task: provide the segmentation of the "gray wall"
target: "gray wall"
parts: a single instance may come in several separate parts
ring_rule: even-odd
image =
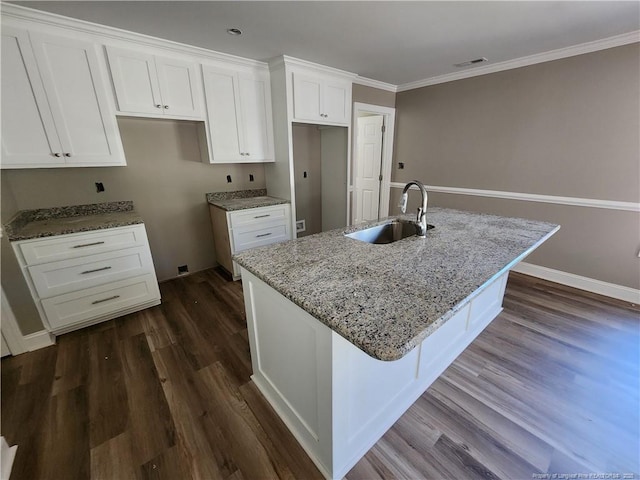
[[[640,46],[633,44],[574,57],[399,93],[396,101],[397,115],[395,154],[392,182],[404,182],[415,178],[432,185],[635,202],[640,201],[640,89]],[[508,215],[534,218],[561,223],[562,230],[528,260],[532,263],[634,288],[640,288],[638,249],[640,245],[640,214],[631,212],[432,193],[429,204]],[[390,201],[391,213],[396,212],[399,192],[394,190]],[[399,171],[397,162],[405,162],[405,169]]]
[[[396,93],[363,85],[353,84],[352,91],[352,102],[357,102],[394,108],[396,104]]]
[[[296,211],[296,220],[305,220],[306,231],[298,233],[298,237],[301,237],[321,232],[322,228],[321,163],[321,137],[320,130],[317,125],[303,124],[293,124],[292,129],[293,155]],[[308,174],[304,178],[304,172]]]
[[[187,264],[192,272],[215,266],[216,262],[212,233],[205,192],[265,188],[264,166],[260,164],[239,164],[210,165],[200,162],[197,133],[200,126],[195,122],[128,118],[119,118],[119,125],[128,165],[124,167],[18,170],[2,170],[2,223],[6,222],[16,210],[121,200],[133,200],[136,209],[144,219],[158,279],[164,280],[177,276],[177,265]],[[2,284],[24,334],[39,330],[41,326],[22,276],[14,265],[15,259],[2,240]],[[105,193],[96,193],[94,182],[104,182]],[[231,175],[232,183],[226,183],[226,175]],[[254,182],[249,182],[249,174],[254,174]]]

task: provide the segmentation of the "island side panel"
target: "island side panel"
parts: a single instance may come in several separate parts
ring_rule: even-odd
[[[331,364],[332,350],[330,329],[243,268],[241,269],[253,374],[252,379],[256,385],[326,478],[332,478],[332,432],[331,409],[332,403]]]
[[[433,333],[424,339],[420,345],[399,360],[393,361],[383,361],[370,357],[333,331],[333,478],[342,478],[410,407],[502,310],[502,304],[508,273],[507,271],[487,285],[469,302],[459,310]]]

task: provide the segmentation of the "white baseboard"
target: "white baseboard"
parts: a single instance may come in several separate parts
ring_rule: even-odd
[[[47,347],[55,344],[55,336],[51,334],[45,330],[43,330],[27,335],[23,336],[23,341],[25,346],[28,351],[31,351]]]
[[[524,262],[520,262],[511,270],[521,273],[557,283],[625,301],[636,304],[640,304],[640,290],[635,289],[628,287],[606,282],[553,269]]]

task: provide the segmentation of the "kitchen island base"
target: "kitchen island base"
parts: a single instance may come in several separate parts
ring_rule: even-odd
[[[243,286],[254,382],[326,478],[339,479],[343,477],[501,311],[508,270],[481,287],[441,326],[401,359],[383,362],[368,355],[242,267]]]

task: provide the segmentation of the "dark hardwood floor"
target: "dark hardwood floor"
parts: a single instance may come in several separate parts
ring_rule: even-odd
[[[121,479],[136,478],[179,479],[320,479],[319,472],[249,379],[251,367],[241,288],[215,269],[161,284],[163,305],[59,337],[56,346],[2,360],[2,434],[11,445],[19,445],[11,479]],[[513,273],[509,280],[503,313],[485,330],[347,475],[347,479],[513,479],[554,478],[543,474],[619,474],[619,478],[639,478],[640,310],[635,306]]]

